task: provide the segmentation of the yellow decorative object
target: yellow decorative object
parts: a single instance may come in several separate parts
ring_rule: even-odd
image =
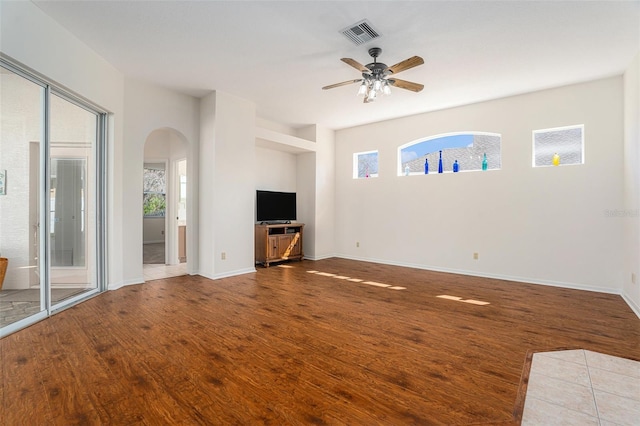
[[[558,153],[554,153],[553,157],[552,158],[552,163],[554,166],[558,166],[560,163],[560,157]]]
[[[0,257],[0,289],[1,291],[2,287],[7,269],[8,265],[8,259],[3,257]]]

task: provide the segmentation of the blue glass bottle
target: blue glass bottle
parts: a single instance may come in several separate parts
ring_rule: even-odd
[[[483,157],[482,164],[482,170],[485,171],[488,169],[488,162],[487,157],[485,152]]]
[[[442,152],[440,149],[439,154],[438,172],[439,173],[443,173],[443,167],[442,156]]]
[[[457,160],[455,160],[453,166],[453,172],[456,173],[459,171],[459,165]]]
[[[426,158],[425,157],[424,173],[427,174],[429,173],[429,168],[428,159]]]

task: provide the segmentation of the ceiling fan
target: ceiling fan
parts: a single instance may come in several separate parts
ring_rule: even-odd
[[[351,58],[340,58],[343,62],[362,72],[362,78],[341,82],[323,87],[322,89],[325,90],[356,83],[361,83],[358,94],[364,96],[364,103],[374,102],[379,94],[390,95],[390,86],[392,86],[416,92],[420,92],[425,85],[395,78],[394,75],[402,71],[424,64],[424,60],[418,56],[414,56],[389,67],[386,64],[377,62],[377,58],[382,52],[381,48],[375,47],[368,50],[369,55],[373,58],[373,62],[366,65],[363,65]]]

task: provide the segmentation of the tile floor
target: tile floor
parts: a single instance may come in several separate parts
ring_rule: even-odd
[[[569,350],[562,351],[534,353],[532,362],[521,425],[559,425],[636,426],[640,425],[640,362],[584,350]]]
[[[11,290],[7,289],[0,291],[0,327],[6,326],[35,314],[42,310],[40,289],[27,289]],[[65,289],[51,289],[51,298],[54,304],[88,290],[84,288],[67,288]]]
[[[187,264],[185,263],[175,265],[153,264],[143,264],[143,270],[144,280],[147,281],[171,277],[179,276],[187,274]]]

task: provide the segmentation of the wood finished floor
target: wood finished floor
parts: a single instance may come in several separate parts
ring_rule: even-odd
[[[213,281],[193,275],[154,281],[110,291],[0,340],[2,371],[0,425],[84,425],[303,424],[403,425],[408,424],[515,424],[514,408],[528,351],[579,348],[640,361],[640,321],[619,296],[433,272],[339,259],[290,263],[287,268],[273,267],[250,274]],[[407,288],[396,290],[309,273],[309,269]],[[485,307],[435,297],[443,294],[489,302]]]

